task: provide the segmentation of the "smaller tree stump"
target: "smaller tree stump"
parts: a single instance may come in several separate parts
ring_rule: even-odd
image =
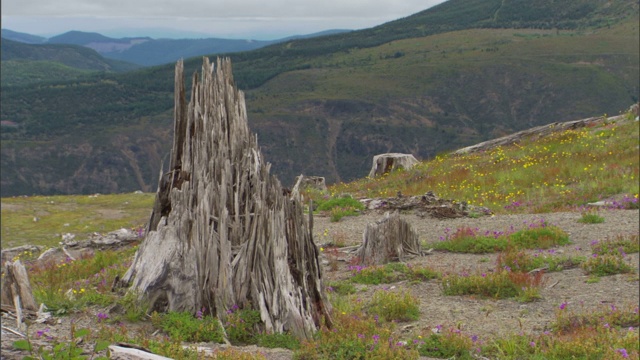
[[[370,265],[379,265],[394,261],[404,261],[416,256],[422,256],[423,254],[419,241],[418,235],[408,222],[403,219],[395,212],[391,215],[387,212],[382,219],[367,225],[363,235],[363,243],[356,251],[356,256],[361,264]]]
[[[2,290],[1,301],[3,306],[13,304],[17,315],[17,324],[18,328],[22,328],[23,311],[34,312],[39,311],[34,298],[27,272],[23,264],[18,260],[14,262],[6,262],[4,270],[4,278],[2,282]]]
[[[372,178],[375,177],[380,176],[391,171],[399,168],[410,169],[419,162],[412,154],[392,153],[385,153],[385,154],[374,155],[372,167],[368,176]]]

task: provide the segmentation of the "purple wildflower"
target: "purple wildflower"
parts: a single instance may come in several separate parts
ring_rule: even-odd
[[[108,319],[110,317],[107,314],[100,312],[97,314],[98,322],[101,322]]]
[[[617,349],[616,351],[621,354],[622,357],[624,358],[628,358],[629,356],[626,350],[627,349],[622,348],[621,349]]]
[[[563,302],[559,307],[560,310],[564,310],[566,307],[568,303],[567,302]]]
[[[529,345],[532,347],[535,347],[536,345],[537,344],[533,341],[531,341]]]

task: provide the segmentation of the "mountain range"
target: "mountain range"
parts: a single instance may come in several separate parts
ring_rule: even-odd
[[[622,111],[638,100],[640,76],[640,41],[638,1],[634,0],[576,0],[568,3],[549,0],[450,0],[425,11],[368,29],[305,39],[292,39],[249,51],[212,53],[207,55],[231,57],[236,82],[246,95],[249,126],[257,133],[262,152],[283,184],[291,184],[298,174],[324,176],[329,183],[363,177],[368,173],[373,155],[386,152],[408,152],[421,159],[535,126]],[[0,164],[1,195],[153,191],[172,139],[173,64],[167,64],[123,72],[99,71],[62,79],[2,83],[2,134]],[[194,73],[202,63],[201,57],[185,59],[185,73]]]
[[[244,39],[229,39],[213,38],[191,39],[154,39],[150,37],[137,37],[111,38],[98,33],[77,31],[70,31],[47,39],[33,35],[12,31],[8,29],[2,29],[2,38],[28,44],[54,44],[77,45],[92,49],[108,59],[118,60],[144,66],[151,66],[174,62],[180,59],[214,53],[225,53],[246,51],[289,40],[309,38],[346,32],[349,30],[331,30],[305,35],[300,35],[279,39],[267,41]]]

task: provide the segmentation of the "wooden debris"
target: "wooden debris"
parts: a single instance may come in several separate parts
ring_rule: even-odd
[[[112,345],[108,347],[110,354],[110,359],[115,360],[173,360],[169,358],[151,353],[137,348],[126,347],[114,345]]]

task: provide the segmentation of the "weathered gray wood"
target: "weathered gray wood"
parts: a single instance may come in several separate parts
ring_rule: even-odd
[[[16,319],[18,328],[20,328],[23,320],[23,311],[36,312],[38,308],[34,299],[27,272],[20,260],[13,262],[9,262],[5,263],[4,273],[4,277],[2,281],[2,290],[1,301],[3,305],[7,304],[12,304],[16,312]]]
[[[523,140],[523,139],[540,138],[547,136],[553,133],[573,129],[577,129],[593,125],[607,121],[617,121],[623,119],[624,115],[609,118],[603,117],[595,117],[565,122],[557,122],[532,128],[514,133],[500,138],[490,140],[454,151],[452,154],[457,155],[461,155],[481,151],[485,151],[500,146],[505,146],[513,144]]]
[[[399,168],[409,169],[420,162],[411,154],[393,153],[385,153],[385,154],[374,155],[372,167],[368,176],[372,178],[379,176]]]
[[[176,77],[174,141],[169,171],[161,176],[147,234],[122,282],[146,298],[154,310],[195,311],[204,308],[224,323],[229,309],[234,307],[259,309],[264,330],[276,332],[290,332],[302,338],[309,338],[323,321],[331,323],[329,316],[330,305],[326,299],[318,255],[299,197],[287,198],[279,181],[269,173],[270,164],[264,162],[255,137],[248,128],[244,96],[233,84],[230,60],[218,60],[215,69],[205,57],[200,79],[197,73],[193,77],[190,103],[186,106],[182,61],[176,65]]]
[[[392,214],[386,213],[383,218],[373,223],[367,224],[366,228],[363,235],[363,243],[356,252],[356,256],[360,264],[369,265],[379,265],[394,261],[405,261],[413,257],[423,255],[417,232],[412,228],[410,224],[400,217],[396,211]]]
[[[114,345],[112,345],[108,347],[110,354],[110,359],[115,360],[172,360],[169,358],[138,349],[134,348],[125,347]]]
[[[24,245],[16,247],[7,249],[1,250],[1,260],[3,264],[7,262],[12,260],[16,255],[19,255],[24,252],[39,253],[42,251],[42,247],[33,245]]]

